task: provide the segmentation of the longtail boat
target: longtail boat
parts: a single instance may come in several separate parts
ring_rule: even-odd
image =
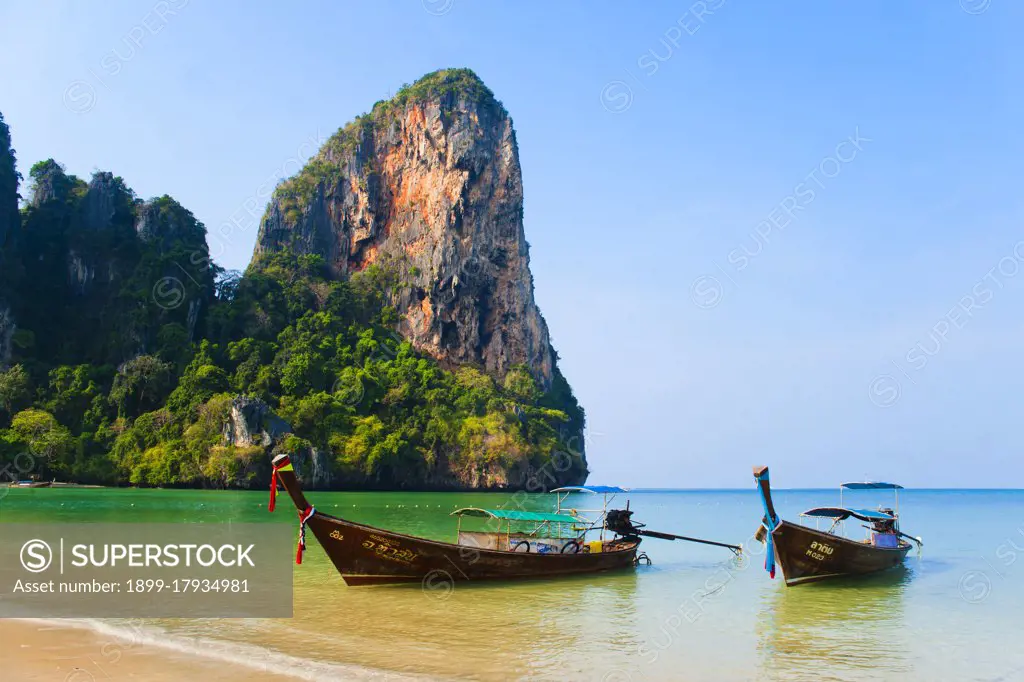
[[[439,583],[482,580],[505,580],[564,576],[627,569],[648,558],[638,551],[642,536],[654,533],[630,521],[632,511],[606,509],[611,498],[625,489],[607,486],[578,486],[555,489],[557,507],[553,513],[508,509],[461,508],[451,513],[459,519],[455,544],[421,538],[369,526],[319,512],[306,499],[288,455],[278,455],[273,462],[270,511],[274,510],[278,482],[284,488],[299,512],[299,542],[295,562],[302,563],[306,529],[310,529],[348,586],[435,581]],[[569,494],[580,492],[604,495],[603,510],[562,509]],[[462,519],[467,517],[485,518],[489,527],[486,531],[462,530]],[[581,512],[602,511],[600,519],[588,520]],[[669,539],[697,540],[680,536],[652,535]],[[738,546],[701,541],[738,550]]]
[[[52,481],[42,481],[26,480],[24,481],[17,481],[9,483],[9,487],[28,488],[44,488],[52,486]]]
[[[776,562],[780,565],[787,586],[839,577],[869,574],[901,566],[913,543],[922,546],[922,540],[906,534],[899,530],[898,492],[903,486],[880,482],[844,483],[840,485],[840,507],[815,507],[803,513],[802,517],[830,520],[831,524],[827,531],[780,519],[775,510],[771,495],[768,466],[754,467],[754,476],[763,503],[764,517],[755,538],[766,543],[765,568],[774,579]],[[896,496],[895,508],[855,509],[842,506],[842,490],[893,490]],[[840,535],[843,523],[850,518],[867,524],[868,537],[861,541]]]

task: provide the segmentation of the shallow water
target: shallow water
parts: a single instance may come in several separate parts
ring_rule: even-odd
[[[246,665],[300,673],[307,679],[393,679],[410,674],[442,679],[699,680],[1024,680],[1024,625],[1024,491],[905,491],[901,496],[902,529],[925,540],[921,557],[911,554],[905,570],[867,579],[787,587],[762,571],[763,548],[750,539],[762,513],[754,488],[742,491],[644,491],[630,495],[634,518],[653,529],[745,544],[745,559],[736,561],[727,549],[647,539],[643,546],[654,564],[621,573],[558,580],[421,589],[421,585],[347,588],[313,539],[303,565],[295,567],[295,612],[291,620],[163,620],[145,622],[146,641]],[[283,503],[276,514],[266,513],[266,493],[84,489],[11,490],[0,502],[0,522],[38,521],[227,522],[295,523],[295,515]],[[462,506],[501,507],[511,496],[498,494],[371,493],[313,493],[309,495],[319,510],[406,533],[451,540],[455,526],[449,511]],[[806,507],[838,503],[837,491],[776,491],[778,513],[793,520]],[[848,493],[847,504],[871,507],[892,498],[877,492]],[[532,496],[530,508],[548,510],[551,496]],[[117,633],[123,621],[82,624]]]

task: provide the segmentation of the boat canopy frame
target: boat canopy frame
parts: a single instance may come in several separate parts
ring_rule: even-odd
[[[587,532],[598,530],[601,542],[605,541],[605,522],[610,502],[620,493],[627,493],[628,489],[616,486],[564,486],[548,491],[556,495],[556,508],[554,512],[537,512],[521,510],[491,509],[468,507],[457,509],[449,514],[458,517],[457,533],[461,533],[462,517],[488,518],[499,521],[499,534],[503,528],[507,537],[512,535],[512,524],[537,524],[522,534],[535,537],[585,540]],[[571,495],[577,493],[582,493],[602,496],[601,508],[585,509],[567,506],[566,502]],[[596,518],[591,518],[583,514],[597,514]]]
[[[899,533],[899,491],[905,488],[901,485],[889,482],[875,481],[863,481],[859,482],[844,482],[839,485],[839,493],[840,503],[838,507],[827,507],[817,508],[804,512],[801,516],[820,518],[825,517],[834,519],[829,532],[834,532],[836,526],[842,526],[845,535],[845,520],[851,517],[871,523],[881,521],[891,521],[895,530]],[[894,495],[894,504],[891,514],[882,511],[880,506],[878,510],[848,508],[844,506],[844,490],[891,490]],[[824,510],[841,510],[851,512],[840,517],[834,516],[827,516]],[[821,513],[813,514],[809,512],[821,511]]]
[[[589,527],[581,524],[586,523],[586,519],[561,513],[539,512],[516,510],[488,509],[468,507],[452,511],[450,516],[457,516],[457,537],[461,532],[462,517],[490,518],[498,521],[497,535],[501,533],[503,524],[506,538],[513,536],[513,524],[524,524],[524,530],[516,529],[514,534],[532,537],[540,537],[552,539],[579,539]],[[525,527],[525,524],[536,524],[531,527]],[[568,526],[568,533],[565,532],[564,526]]]
[[[620,493],[628,493],[629,489],[613,486],[563,486],[549,491],[556,495],[556,513],[562,514],[564,510],[563,505],[572,493],[582,493],[598,495],[602,495],[602,505],[600,509],[589,509],[569,508],[570,515],[579,517],[581,521],[589,524],[588,530],[599,529],[599,539],[603,542],[605,538],[605,520],[610,502]],[[598,514],[598,518],[590,519],[579,514],[586,513]]]
[[[892,490],[894,497],[894,507],[893,514],[894,518],[898,520],[899,516],[899,490],[904,489],[902,485],[884,482],[875,482],[868,481],[864,482],[848,482],[840,484],[840,507],[843,507],[843,490]]]

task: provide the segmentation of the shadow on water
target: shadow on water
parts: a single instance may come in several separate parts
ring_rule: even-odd
[[[874,576],[826,581],[787,588],[781,585],[764,597],[758,624],[758,648],[763,668],[773,678],[800,679],[862,679],[867,673],[888,677],[912,672],[912,667],[902,656],[908,637],[905,626],[904,597],[915,570],[903,567]]]
[[[608,571],[575,575],[547,576],[533,576],[517,579],[454,581],[450,578],[451,574],[443,571],[435,571],[420,581],[404,583],[360,586],[359,590],[372,591],[447,591],[451,590],[468,591],[478,590],[484,592],[497,589],[514,589],[520,586],[541,590],[559,587],[567,591],[599,582],[603,582],[605,578],[631,575],[635,577],[638,571],[635,566]],[[621,580],[616,584],[622,584]]]

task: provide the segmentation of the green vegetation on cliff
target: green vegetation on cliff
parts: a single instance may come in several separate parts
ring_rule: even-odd
[[[503,106],[475,72],[466,68],[451,68],[428,73],[413,84],[404,84],[391,99],[377,101],[370,112],[360,115],[334,133],[327,141],[320,153],[310,160],[298,174],[279,185],[274,194],[281,203],[283,212],[290,223],[299,220],[301,206],[308,205],[318,186],[336,184],[343,174],[341,164],[350,157],[357,164],[356,153],[374,129],[386,129],[411,103],[459,98],[466,104],[477,105],[489,104],[502,114],[508,114]]]
[[[378,287],[383,274],[377,266],[342,282],[327,280],[318,258],[277,254],[241,280],[228,284],[205,318],[206,335],[183,351],[177,343],[162,344],[117,366],[91,363],[54,366],[23,353],[0,379],[0,461],[11,461],[24,450],[41,455],[36,473],[65,479],[142,485],[249,486],[266,481],[265,451],[261,448],[225,446],[222,430],[229,422],[232,395],[260,397],[293,427],[288,449],[326,449],[342,484],[389,487],[458,487],[490,468],[526,471],[543,467],[555,452],[572,448],[559,440],[566,424],[583,416],[559,376],[563,395],[541,394],[526,368],[511,370],[501,385],[471,366],[447,372],[389,332],[395,316]]]
[[[504,108],[496,99],[493,93],[472,69],[462,68],[453,68],[435,71],[425,75],[412,84],[404,84],[392,99],[378,101],[374,106],[370,115],[378,120],[391,117],[395,112],[402,111],[411,102],[450,97],[461,97],[474,104],[493,103],[504,112]]]
[[[514,367],[501,382],[472,367],[444,369],[393,334],[399,316],[391,303],[394,285],[404,276],[398,264],[377,264],[344,281],[331,279],[321,258],[283,252],[268,256],[244,275],[224,272],[209,260],[203,225],[169,196],[143,203],[118,177],[99,172],[86,184],[50,160],[32,166],[30,198],[18,216],[19,238],[8,242],[0,256],[9,265],[0,279],[0,314],[7,305],[16,324],[7,358],[0,356],[0,468],[6,476],[54,478],[92,483],[216,487],[265,485],[268,477],[267,448],[259,442],[234,443],[230,437],[233,402],[238,395],[260,400],[290,425],[292,434],[274,446],[325,460],[337,485],[349,487],[456,487],[524,484],[526,475],[551,463],[557,452],[569,453],[576,472],[586,469],[572,434],[580,434],[584,414],[557,369],[551,390],[542,392],[526,367]],[[0,163],[0,182],[12,175]]]

